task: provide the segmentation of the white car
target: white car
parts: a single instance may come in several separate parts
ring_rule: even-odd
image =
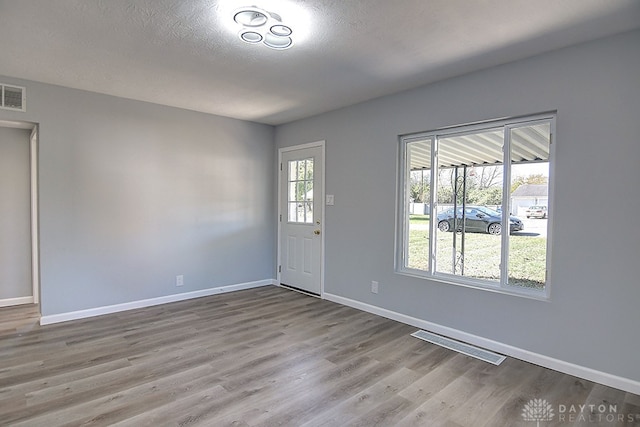
[[[531,206],[526,209],[526,218],[543,218],[543,219],[548,217],[548,213],[547,208],[546,206],[537,205],[535,206]]]

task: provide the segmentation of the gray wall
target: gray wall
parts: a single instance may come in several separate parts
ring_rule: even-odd
[[[33,296],[33,292],[31,276],[31,239],[30,162],[30,137],[31,131],[27,130],[0,127],[0,300],[4,299]]]
[[[39,122],[39,144],[41,287],[42,314],[48,315],[121,303],[226,285],[274,278],[275,213],[273,179],[275,156],[272,127],[220,117],[43,84],[0,77],[0,82],[27,86],[27,113],[0,110],[0,119]],[[184,287],[175,287],[175,275],[184,274]]]
[[[632,32],[478,72],[278,127],[275,142],[280,147],[326,139],[326,192],[335,195],[335,206],[327,206],[325,219],[326,257],[325,291],[593,369],[640,381],[640,342],[637,338],[640,326],[638,257],[640,240],[635,218],[640,209],[640,115],[640,32]],[[436,129],[454,124],[558,110],[554,213],[550,301],[533,300],[394,274],[394,235],[399,134]],[[380,282],[379,295],[369,292],[372,279]]]

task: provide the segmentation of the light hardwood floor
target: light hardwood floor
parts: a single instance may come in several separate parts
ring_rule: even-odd
[[[272,286],[41,327],[34,307],[2,308],[0,317],[0,425],[22,426],[97,425],[139,426],[278,426],[536,426],[536,422],[523,420],[523,408],[532,398],[545,399],[555,410],[551,423],[536,414],[541,426],[562,425],[640,425],[640,397],[510,358],[497,367],[410,337],[416,328],[337,304]],[[596,418],[598,410],[590,419],[571,419],[568,410],[560,421],[559,404],[598,404],[616,405],[616,422]]]

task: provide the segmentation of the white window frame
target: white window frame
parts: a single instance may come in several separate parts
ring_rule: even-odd
[[[548,209],[553,212],[555,167],[556,127],[556,111],[545,113],[455,126],[424,132],[408,134],[399,136],[400,151],[399,160],[395,257],[395,273],[444,283],[536,299],[549,300],[551,293],[551,263],[553,215],[547,220],[546,275],[544,290],[508,285],[509,233],[502,233],[501,262],[501,280],[497,282],[450,274],[435,271],[435,242],[437,221],[430,221],[429,238],[428,270],[415,269],[406,266],[409,246],[409,211],[410,168],[408,164],[408,144],[412,142],[431,140],[430,197],[430,217],[435,218],[437,210],[437,184],[438,158],[437,147],[439,138],[484,131],[489,129],[503,128],[504,141],[503,152],[503,186],[502,203],[503,209],[509,205],[511,178],[511,147],[510,140],[511,130],[539,122],[549,122],[550,129],[548,200]],[[509,215],[502,215],[502,230],[510,230]]]

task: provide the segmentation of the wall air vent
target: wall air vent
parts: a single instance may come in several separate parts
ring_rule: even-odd
[[[19,111],[26,111],[26,88],[12,85],[0,84],[0,108],[5,109]]]

